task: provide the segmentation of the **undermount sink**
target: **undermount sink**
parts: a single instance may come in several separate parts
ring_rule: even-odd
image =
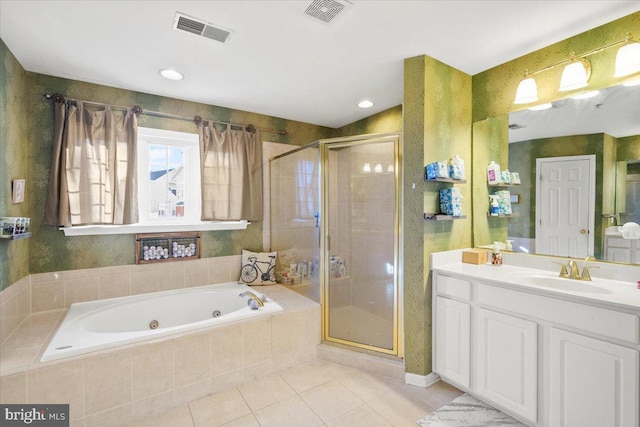
[[[537,275],[536,274],[523,277],[523,278],[527,283],[532,285],[574,292],[588,293],[611,294],[613,292],[593,284],[587,281],[582,281],[554,276],[546,275]]]

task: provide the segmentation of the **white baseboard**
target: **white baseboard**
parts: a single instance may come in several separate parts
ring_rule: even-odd
[[[439,381],[440,379],[439,375],[435,374],[436,373],[431,373],[425,376],[411,373],[405,373],[405,383],[408,384],[425,388],[430,386]]]

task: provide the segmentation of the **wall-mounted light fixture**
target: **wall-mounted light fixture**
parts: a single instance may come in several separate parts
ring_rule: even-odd
[[[534,102],[538,100],[537,85],[533,75],[561,66],[565,66],[558,91],[569,91],[582,88],[587,86],[591,73],[591,64],[586,57],[620,45],[616,58],[614,78],[626,77],[640,72],[640,43],[632,39],[631,33],[627,33],[625,39],[610,44],[578,55],[572,52],[570,58],[532,72],[525,70],[523,79],[519,84],[516,93],[514,104],[525,104]]]

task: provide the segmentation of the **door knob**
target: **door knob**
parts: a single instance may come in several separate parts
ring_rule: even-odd
[[[584,235],[585,234],[587,234],[587,230],[586,229],[582,229],[581,228],[580,233]]]

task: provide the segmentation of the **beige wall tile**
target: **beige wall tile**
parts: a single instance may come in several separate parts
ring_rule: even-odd
[[[204,263],[195,263],[187,269],[185,273],[185,287],[190,287],[201,286],[209,284],[209,271],[208,266]]]
[[[132,402],[132,381],[131,377],[132,367],[132,352],[128,350],[91,357],[84,359],[84,383],[86,411],[87,415],[128,404]]]
[[[256,364],[250,365],[244,367],[244,381],[252,381],[269,375],[277,371],[277,366],[273,363],[272,359],[268,359],[263,361]]]
[[[63,280],[63,276],[62,272],[49,272],[45,273],[36,273],[30,275],[31,284],[37,284],[45,282],[54,282]]]
[[[224,283],[229,281],[231,266],[226,263],[216,263],[208,265],[208,279],[209,283],[213,284]]]
[[[97,413],[85,417],[85,427],[120,427],[127,426],[132,420],[132,408],[131,404],[127,404],[121,406]]]
[[[65,307],[64,296],[64,281],[58,281],[54,282],[44,282],[32,285],[31,306],[32,312],[46,311],[48,310],[61,309]]]
[[[70,405],[70,419],[76,419],[81,418],[85,415],[85,410],[83,394],[83,365],[82,361],[75,361],[29,372],[27,375],[27,389],[28,403],[61,403]]]
[[[163,291],[184,288],[184,284],[185,278],[183,272],[161,271],[159,274],[159,285],[158,290]]]
[[[210,369],[211,362],[209,333],[195,335],[179,338],[173,341],[174,351],[175,386],[179,387],[207,379],[211,376]]]
[[[300,314],[296,312],[284,312],[286,313],[274,315],[271,322],[272,344],[272,357],[275,359],[282,358],[297,353],[299,346],[299,341],[303,339],[302,335]]]
[[[102,299],[126,296],[130,295],[130,280],[128,271],[121,273],[116,273],[99,276],[99,298]]]
[[[236,388],[228,391],[218,393],[214,395],[208,396],[190,403],[189,405],[196,427],[206,426],[207,427],[215,427],[220,426],[249,414],[251,412],[240,393]]]
[[[132,384],[133,388],[132,397],[134,401],[172,390],[174,386],[173,363],[173,343],[169,341],[153,344],[149,344],[133,349],[132,356]]]
[[[10,404],[14,403],[18,404],[27,402],[27,389],[26,376],[25,373],[1,377],[0,378],[0,403],[6,404]]]
[[[40,348],[39,346],[23,347],[13,347],[9,345],[3,345],[0,349],[0,375],[2,376],[15,373],[22,369],[30,366],[36,359]]]
[[[70,424],[69,427],[85,427],[85,422],[83,417],[82,419],[80,419],[70,420]]]
[[[253,321],[243,323],[243,362],[245,366],[255,364],[267,360],[271,358],[271,317],[263,320]]]
[[[215,329],[210,332],[211,346],[211,375],[215,376],[242,368],[243,364],[243,341],[242,334],[243,332],[242,325],[233,325]]]
[[[157,269],[152,271],[138,271],[130,273],[130,287],[131,295],[135,295],[154,292],[158,292],[158,273]]]
[[[93,276],[86,277],[82,277],[69,279],[65,280],[64,293],[64,301],[65,307],[69,307],[72,303],[81,302],[96,300],[99,298],[99,285],[97,277]]]

